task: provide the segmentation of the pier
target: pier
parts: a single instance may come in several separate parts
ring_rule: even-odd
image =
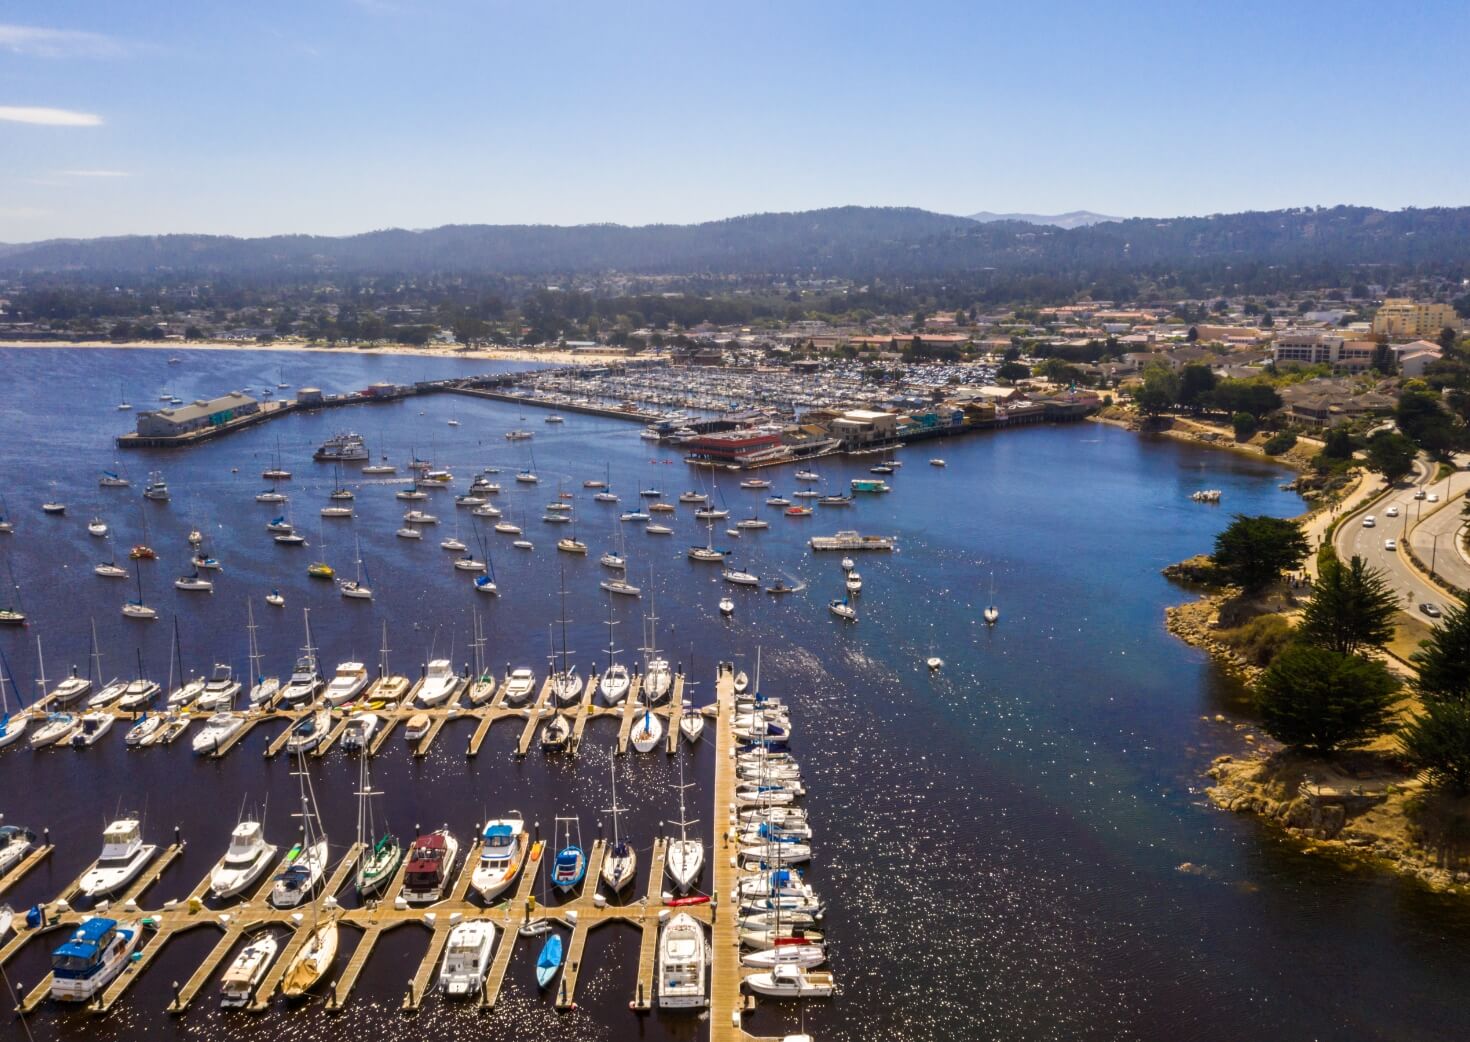
[[[479,999],[482,1008],[496,1005],[517,944],[539,944],[538,935],[523,938],[518,930],[536,913],[571,931],[552,1001],[562,1011],[574,1006],[589,933],[609,923],[622,922],[640,931],[636,986],[627,1004],[632,1011],[647,1011],[657,1002],[656,970],[667,839],[655,836],[649,850],[644,894],[624,904],[618,894],[599,895],[606,843],[600,838],[589,847],[585,879],[571,899],[555,905],[533,905],[533,893],[552,849],[547,843],[534,859],[532,837],[527,834],[520,870],[511,890],[488,908],[469,892],[481,845],[477,834],[462,839],[463,851],[442,901],[412,908],[400,899],[407,858],[379,897],[350,910],[340,907],[334,897],[348,885],[364,847],[353,842],[341,857],[312,904],[279,910],[267,903],[275,872],[236,903],[216,908],[204,906],[210,876],[206,875],[185,898],[145,912],[138,903],[180,853],[181,842],[168,846],[108,907],[115,916],[148,920],[151,930],[135,959],[87,1008],[100,1013],[114,1006],[174,937],[206,925],[221,932],[218,941],[167,1006],[170,1013],[184,1016],[248,937],[262,929],[286,930],[291,934],[257,988],[250,1010],[267,1010],[291,962],[310,935],[313,921],[326,916],[361,935],[350,957],[322,987],[329,1013],[343,1009],[384,933],[414,923],[431,931],[429,942],[400,1006],[406,1014],[420,1009],[432,992],[449,932],[466,919],[485,919],[498,926],[496,945]],[[711,1042],[757,1042],[740,1025],[752,1002],[741,991],[740,945],[733,908],[721,914],[721,898],[732,900],[740,870],[729,844],[736,787],[733,666],[721,663],[717,675],[714,737],[716,765],[711,818],[715,828],[706,861],[712,901],[680,908],[711,929],[709,1021]],[[389,711],[379,740],[389,734],[389,722],[419,712],[437,714],[440,725],[452,717],[477,715],[480,723],[470,741],[472,756],[496,719],[526,717],[519,750],[525,752],[552,694],[549,677],[542,684],[533,709],[505,707],[503,685],[483,707],[416,709],[408,702]],[[80,877],[42,908],[42,924],[32,929],[21,924],[15,937],[0,949],[0,969],[30,942],[77,925],[91,914],[67,903],[76,893]],[[638,713],[641,678],[634,682],[623,707],[593,706],[596,677],[592,674],[575,712],[579,739],[592,716],[619,714],[619,746],[623,745]],[[665,748],[675,752],[685,677],[676,675],[669,702],[653,710],[666,719],[673,734]],[[38,847],[0,883],[1,892],[50,855],[51,846]],[[34,1009],[49,995],[50,975],[26,992],[18,1007],[23,1013]],[[299,714],[275,713],[261,716],[299,718]]]

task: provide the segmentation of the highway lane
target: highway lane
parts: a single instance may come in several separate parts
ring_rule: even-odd
[[[1429,491],[1440,496],[1440,503],[1417,502],[1416,507],[1424,510],[1423,518],[1411,526],[1410,541],[1420,560],[1427,566],[1432,564],[1436,574],[1461,589],[1470,589],[1470,558],[1462,547],[1457,547],[1457,536],[1466,523],[1462,513],[1466,491],[1470,489],[1470,472],[1458,471],[1445,480],[1430,486]],[[1463,467],[1467,461],[1463,458],[1457,461]]]
[[[1415,494],[1421,490],[1428,494],[1432,486],[1444,486],[1430,480],[1436,469],[1426,461],[1419,461],[1411,483],[1396,488],[1392,494],[1372,507],[1366,514],[1375,518],[1375,525],[1366,528],[1361,517],[1354,517],[1340,526],[1335,536],[1334,545],[1340,559],[1346,561],[1355,556],[1361,557],[1368,565],[1384,572],[1404,611],[1426,622],[1430,621],[1417,607],[1426,602],[1443,606],[1448,597],[1442,590],[1421,578],[1411,566],[1406,555],[1397,549],[1397,543],[1404,538],[1415,513],[1425,501],[1415,500]],[[1395,549],[1386,548],[1386,539],[1395,541]],[[1398,516],[1391,516],[1389,510],[1395,510]]]

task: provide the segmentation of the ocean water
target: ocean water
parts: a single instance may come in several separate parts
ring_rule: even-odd
[[[189,450],[118,453],[110,439],[134,421],[113,408],[120,393],[146,408],[164,386],[186,399],[279,381],[329,390],[487,371],[488,362],[340,354],[181,351],[177,367],[161,351],[0,350],[4,511],[17,523],[0,547],[32,625],[0,632],[0,649],[32,698],[39,636],[49,678],[86,663],[94,620],[106,674],[167,676],[173,615],[188,671],[221,661],[246,670],[246,601],[252,598],[267,672],[286,674],[303,640],[304,607],[325,669],[351,658],[375,664],[385,622],[394,670],[414,675],[430,656],[468,661],[472,609],[483,613],[490,664],[545,668],[566,588],[567,646],[582,670],[605,663],[609,628],[597,554],[623,540],[642,603],[619,600],[613,642],[629,660],[642,642],[640,613],[656,606],[658,646],[689,673],[695,704],[712,701],[715,662],[761,663],[763,688],[792,702],[818,851],[808,875],[831,906],[824,928],[842,994],[804,1008],[765,1001],[746,1026],[760,1036],[806,1029],[820,1039],[1433,1039],[1457,1037],[1470,928],[1464,905],[1393,878],[1304,856],[1255,822],[1211,810],[1201,791],[1210,757],[1241,748],[1238,732],[1203,718],[1241,710],[1241,691],[1202,656],[1164,632],[1163,608],[1188,596],[1159,576],[1164,564],[1207,549],[1232,512],[1295,514],[1301,502],[1277,488],[1285,473],[1255,461],[1086,423],[981,434],[904,449],[891,493],[790,520],[732,479],[716,491],[733,513],[713,539],[764,580],[804,581],[805,591],[781,598],[720,582],[717,567],[684,558],[707,534],[683,505],[663,539],[616,521],[644,486],[675,496],[703,478],[624,422],[571,415],[555,427],[537,410],[449,395],[290,416]],[[381,941],[344,1012],[327,1016],[316,1003],[255,1016],[219,1012],[208,989],[182,1018],[164,1015],[172,981],[186,979],[217,939],[207,930],[174,939],[107,1018],[44,1007],[30,1018],[35,1037],[397,1038],[694,1039],[707,1025],[694,1016],[630,1014],[638,937],[616,926],[591,934],[575,1013],[557,1014],[534,987],[532,945],[516,952],[498,1008],[484,1015],[431,1000],[411,1019],[397,1009],[429,934],[405,926]],[[192,758],[186,744],[129,753],[118,729],[87,752],[0,750],[0,811],[8,822],[51,828],[56,853],[4,899],[17,906],[48,897],[95,858],[103,824],[123,809],[143,813],[151,840],[165,843],[179,827],[189,847],[145,898],[148,907],[186,894],[220,855],[243,802],[264,810],[272,840],[290,842],[296,789],[286,761],[259,755],[275,728],[258,728],[222,762]],[[578,816],[585,841],[605,827],[614,720],[593,721],[578,760],[511,755],[519,727],[496,725],[477,760],[464,758],[468,722],[447,726],[429,757],[415,762],[397,737],[373,763],[381,810],[401,835],[446,824],[467,842],[477,821],[517,808],[549,838],[556,816]],[[481,467],[500,466],[498,504],[537,544],[524,552],[439,493],[424,507],[442,519],[419,543],[393,537],[406,503],[394,499],[411,452],[454,470],[458,489]],[[623,829],[642,848],[677,814],[677,765],[660,753],[618,762]],[[342,477],[357,495],[354,521],[317,521],[335,475],[310,450],[346,427],[401,466],[397,478]],[[806,539],[842,528],[899,536],[899,552],[857,558],[865,583],[856,626],[838,623],[825,603],[841,593],[840,554],[811,554]],[[94,511],[112,525],[120,560],[145,531],[162,559],[141,566],[145,598],[163,617],[143,625],[118,614],[134,584],[91,574],[108,549],[84,529]],[[353,839],[356,764],[337,751],[310,766],[334,851]],[[281,510],[252,500],[277,452],[295,477],[284,489],[310,549],[275,546],[263,525]],[[437,542],[455,530],[491,556],[501,596],[477,595]],[[174,591],[194,526],[225,566],[209,596]],[[318,556],[350,576],[358,544],[377,599],[348,602],[304,571]],[[576,533],[593,551],[579,560],[553,549],[568,528],[539,520],[560,487],[575,494]],[[693,815],[708,836],[712,745],[687,753]],[[6,968],[13,984],[40,980],[51,944],[37,941]],[[834,491],[867,472],[868,460],[825,460],[818,469]],[[174,492],[170,504],[144,503],[140,487],[159,468]],[[607,474],[623,504],[595,504],[581,482]],[[99,490],[96,476],[120,458],[135,486]],[[731,538],[722,529],[754,511],[773,527]],[[533,455],[542,483],[530,489],[512,480]],[[1224,490],[1218,508],[1187,500],[1201,486]],[[69,504],[65,519],[42,515],[39,503],[54,495]],[[993,581],[1000,625],[979,621]],[[788,469],[764,472],[787,495],[797,487]],[[264,606],[272,586],[286,594],[286,609]],[[513,426],[535,431],[532,442],[506,442]],[[737,603],[728,621],[715,607],[725,593]],[[947,662],[934,676],[923,665],[930,653]]]

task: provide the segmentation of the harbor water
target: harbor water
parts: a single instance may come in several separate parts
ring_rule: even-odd
[[[641,600],[617,598],[613,644],[636,665],[644,612],[656,611],[658,647],[687,673],[693,704],[711,703],[717,661],[760,672],[763,690],[791,702],[818,854],[807,875],[830,906],[823,926],[840,995],[804,1008],[763,1000],[746,1027],[760,1036],[807,1030],[818,1039],[1439,1039],[1457,1037],[1470,925],[1465,905],[1402,880],[1308,856],[1251,820],[1214,811],[1201,792],[1211,757],[1244,748],[1238,731],[1207,718],[1243,719],[1242,691],[1204,657],[1164,632],[1163,608],[1189,596],[1159,575],[1167,563],[1207,550],[1232,513],[1297,514],[1283,470],[1248,459],[1088,423],[997,431],[902,449],[890,492],[796,520],[763,502],[799,488],[789,467],[765,470],[771,491],[744,490],[722,473],[712,498],[732,511],[712,532],[734,565],[806,588],[781,597],[721,582],[719,567],[685,558],[708,534],[682,503],[665,538],[616,520],[648,488],[709,491],[708,478],[622,421],[569,414],[557,425],[536,409],[448,394],[289,415],[186,450],[116,451],[111,440],[166,389],[186,400],[280,383],[339,390],[496,370],[486,361],[358,354],[237,351],[145,350],[0,349],[0,478],[5,512],[16,524],[0,548],[30,626],[0,630],[0,645],[28,700],[36,694],[38,636],[53,683],[72,665],[85,672],[94,620],[105,675],[168,677],[175,614],[185,669],[247,668],[246,604],[252,602],[267,673],[287,674],[302,642],[305,608],[325,673],[347,659],[375,666],[384,622],[394,671],[416,677],[430,656],[469,662],[473,610],[483,613],[491,667],[545,667],[550,647],[560,648],[564,581],[569,655],[584,673],[607,662],[608,606],[597,555],[622,541]],[[558,1013],[534,985],[534,945],[520,946],[493,1012],[431,1001],[409,1019],[398,1008],[429,936],[409,927],[384,936],[342,1013],[276,1003],[263,1015],[221,1012],[209,988],[182,1017],[164,1014],[173,982],[186,980],[219,936],[203,929],[175,938],[107,1017],[45,1005],[28,1019],[35,1038],[350,1039],[354,1038],[697,1039],[708,1025],[692,1014],[632,1014],[638,933],[613,925],[590,934],[574,1012]],[[184,897],[220,856],[243,805],[264,813],[268,838],[285,846],[295,835],[296,786],[286,759],[261,756],[277,728],[260,726],[220,761],[190,755],[187,739],[167,748],[127,751],[119,727],[87,751],[0,749],[0,811],[6,823],[49,829],[56,852],[3,899],[19,908],[51,897],[96,858],[105,821],[136,810],[151,842],[188,841],[142,905]],[[519,726],[496,724],[477,758],[465,758],[470,723],[452,721],[418,761],[397,733],[372,764],[379,811],[402,837],[447,824],[467,847],[478,822],[517,809],[551,841],[556,817],[578,816],[584,842],[610,832],[608,778],[616,720],[591,720],[579,757],[513,756]],[[619,759],[622,833],[644,851],[677,815],[678,763],[661,752]],[[454,471],[457,492],[488,465],[504,490],[492,500],[536,545],[526,552],[438,491],[421,504],[398,501],[411,453]],[[311,450],[345,428],[399,467],[397,476],[340,475],[356,496],[354,520],[318,520],[336,475]],[[812,554],[806,540],[844,528],[898,537],[897,553],[860,555],[859,622],[845,625],[826,609],[842,593],[841,554]],[[309,766],[335,857],[355,839],[357,764],[337,749]],[[110,525],[119,564],[145,532],[161,559],[141,564],[143,596],[161,618],[142,624],[119,614],[135,583],[92,574],[109,547],[85,529],[94,512]],[[286,509],[253,500],[278,453],[305,549],[274,545],[264,525]],[[487,550],[501,594],[481,596],[438,543],[456,530],[473,551]],[[696,827],[712,843],[709,739],[684,754]],[[211,595],[177,591],[194,527],[223,566]],[[376,599],[351,602],[305,572],[312,560],[353,576],[358,545]],[[37,940],[6,968],[15,986],[41,980],[52,943]],[[819,460],[824,491],[843,492],[872,459]],[[394,537],[409,506],[440,517],[419,542]],[[540,520],[560,490],[575,493],[575,527]],[[155,468],[169,482],[171,502],[144,502],[141,487]],[[621,504],[596,504],[582,482],[608,476]],[[100,490],[97,477],[123,463],[133,487]],[[592,551],[583,559],[554,549],[572,528]],[[772,527],[731,537],[724,529],[755,513]],[[1190,502],[1198,488],[1222,489],[1220,505]],[[993,581],[999,625],[981,622]],[[539,486],[513,480],[534,459]],[[51,497],[67,503],[63,518],[41,513]],[[631,893],[646,892],[647,855]],[[6,1012],[4,1036],[23,1037]],[[277,587],[287,606],[264,605]]]

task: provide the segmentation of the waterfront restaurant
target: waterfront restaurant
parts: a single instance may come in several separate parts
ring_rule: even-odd
[[[776,450],[783,450],[782,436],[778,431],[754,429],[737,429],[715,433],[704,434],[683,442],[688,458],[713,463],[738,466],[754,462]]]

